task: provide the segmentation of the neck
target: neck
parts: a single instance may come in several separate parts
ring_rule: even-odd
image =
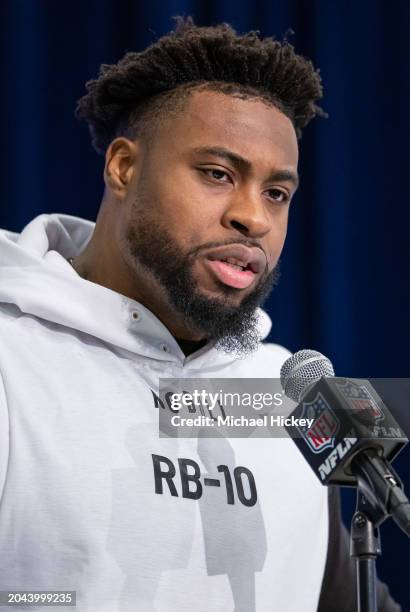
[[[186,340],[175,338],[183,353],[187,356],[195,352],[201,348],[207,343],[207,339],[203,339],[198,341]]]
[[[131,269],[118,248],[119,240],[113,231],[114,224],[110,224],[109,228],[98,220],[91,240],[84,251],[73,259],[72,266],[80,276],[86,280],[101,285],[142,304],[154,314],[167,328],[174,337],[182,341],[205,344],[206,340],[203,333],[188,326],[182,315],[174,311],[170,304],[163,288],[151,274],[140,267]]]

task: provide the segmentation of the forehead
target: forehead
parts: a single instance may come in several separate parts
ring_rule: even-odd
[[[295,169],[298,161],[298,148],[296,134],[290,119],[275,107],[259,99],[242,99],[231,95],[210,91],[198,91],[190,95],[182,110],[173,115],[171,120],[165,121],[158,135],[162,145],[168,145],[176,152],[207,146],[219,146],[228,148],[255,163],[261,163]]]

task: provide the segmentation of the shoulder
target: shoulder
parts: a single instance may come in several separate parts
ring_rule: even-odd
[[[280,379],[280,372],[282,365],[291,354],[287,349],[280,345],[271,343],[260,343],[257,350],[242,356],[236,356],[230,359],[225,358],[222,364],[218,364],[219,375],[227,376],[233,378],[245,378],[250,379],[255,378]]]
[[[0,372],[3,359],[12,352],[16,350],[16,347],[20,346],[23,341],[27,344],[30,340],[29,338],[26,340],[22,340],[21,336],[23,327],[21,324],[24,319],[24,314],[17,305],[9,303],[1,302],[0,303]]]
[[[259,376],[280,378],[280,370],[284,362],[293,354],[287,349],[281,345],[272,343],[262,342],[257,351],[249,356],[250,360],[260,373]]]
[[[22,314],[19,308],[13,304],[0,303],[0,406],[0,501],[3,493],[7,470],[9,453],[9,408],[5,375],[3,368],[7,356],[14,353],[15,345],[15,336],[13,323],[20,318]]]
[[[9,451],[9,420],[7,398],[1,370],[0,371],[0,500],[1,500],[5,483],[8,463]]]
[[[279,344],[271,343],[267,342],[263,342],[260,344],[259,351],[260,355],[272,359],[277,360],[282,362],[288,358],[292,355],[291,351]]]

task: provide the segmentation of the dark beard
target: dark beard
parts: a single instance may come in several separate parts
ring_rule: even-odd
[[[262,275],[255,289],[244,298],[240,305],[232,306],[228,299],[206,297],[198,291],[197,284],[192,275],[192,267],[198,252],[217,246],[221,246],[221,243],[209,243],[184,253],[165,228],[145,217],[145,213],[141,212],[136,222],[129,225],[126,235],[128,249],[134,260],[148,269],[157,279],[165,289],[170,303],[175,310],[184,316],[187,325],[194,330],[203,332],[208,341],[214,342],[216,349],[242,356],[256,350],[259,342],[257,307],[263,304],[277,283],[279,276],[278,265],[268,274]],[[238,291],[221,283],[221,291],[228,297]],[[249,246],[252,241],[236,240],[224,244],[243,242]]]

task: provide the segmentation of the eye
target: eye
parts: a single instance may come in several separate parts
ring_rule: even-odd
[[[287,203],[290,199],[289,195],[286,191],[276,188],[274,188],[267,191],[267,194],[268,192],[270,198],[280,203]]]
[[[208,177],[217,181],[218,182],[225,182],[230,181],[230,175],[225,171],[221,169],[217,168],[200,168],[200,171],[203,173]]]

